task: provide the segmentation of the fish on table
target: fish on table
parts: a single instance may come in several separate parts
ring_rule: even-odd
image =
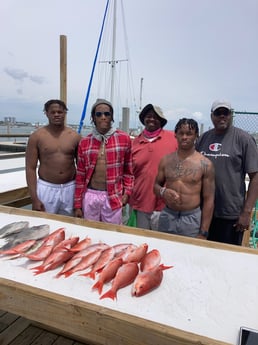
[[[172,266],[165,266],[162,264],[160,265],[155,267],[151,269],[140,272],[136,277],[133,283],[131,294],[134,296],[139,297],[148,293],[160,286],[161,283],[163,278],[163,270],[165,270],[174,267]]]
[[[31,248],[34,244],[35,246],[36,240],[28,240],[24,242],[23,242],[12,248],[8,250],[0,250],[0,254],[3,255],[12,255],[24,253]]]
[[[29,228],[29,222],[27,221],[21,221],[17,222],[13,222],[4,226],[1,228],[0,229],[0,238],[3,238],[12,234],[18,233],[19,232],[26,228]]]
[[[130,246],[126,249],[124,255],[123,253],[122,258],[125,263],[134,262],[140,262],[143,258],[147,252],[148,248],[148,244],[146,243],[144,243],[135,248],[134,247],[130,248]]]
[[[115,276],[120,266],[122,266],[123,262],[122,258],[114,258],[114,259],[107,263],[107,264],[104,268],[100,273],[97,282],[92,286],[92,290],[98,290],[99,295],[100,294],[102,293],[103,285],[106,283],[110,282]]]
[[[52,270],[60,266],[70,259],[74,254],[70,249],[78,242],[79,238],[80,237],[72,237],[68,239],[65,239],[55,246],[52,251],[50,255],[45,259],[41,265],[32,268],[33,271],[34,269],[34,275],[35,275],[46,272],[47,271]]]
[[[157,249],[153,249],[145,254],[145,255],[141,261],[140,266],[140,270],[143,271],[149,270],[159,266],[159,265],[161,261],[161,257],[160,253]]]
[[[50,226],[47,224],[29,227],[29,222],[24,221],[10,223],[0,228],[0,254],[8,256],[13,255],[16,257],[24,257],[31,260],[43,261],[41,265],[31,268],[35,275],[51,270],[63,265],[62,269],[56,274],[56,278],[61,276],[68,277],[77,272],[88,269],[88,271],[79,275],[95,279],[95,275],[98,274],[98,278],[91,290],[97,290],[101,299],[107,298],[116,299],[118,290],[132,284],[131,295],[139,297],[148,293],[160,286],[163,279],[163,271],[172,267],[161,264],[161,254],[156,248],[148,252],[148,243],[143,243],[137,246],[131,243],[121,243],[111,246],[103,242],[95,243],[88,237],[80,240],[79,235],[65,239],[65,228],[59,228],[50,234]],[[112,282],[111,287],[108,291],[102,294],[104,283]]]
[[[45,237],[41,246],[34,252],[30,254],[22,254],[27,258],[31,260],[38,261],[40,261],[46,259],[51,253],[55,247],[56,246],[61,242],[65,240],[65,229],[63,228],[59,228],[46,237]]]
[[[81,240],[75,245],[71,248],[71,251],[75,252],[79,252],[84,249],[91,245],[92,240],[87,235],[87,237]]]
[[[12,235],[10,235],[0,240],[0,249],[3,250],[7,250],[19,244],[28,240],[38,240],[43,238],[49,235],[50,230],[50,226],[47,224],[41,224],[43,225],[34,226],[27,228],[25,228],[19,232]]]
[[[63,274],[66,278],[75,273],[80,271],[85,270],[89,268],[96,263],[100,256],[102,252],[102,249],[96,249],[96,250],[84,257],[82,257],[78,264],[71,269],[63,273]]]
[[[65,275],[65,273],[71,270],[81,262],[83,258],[96,251],[97,250],[101,249],[102,251],[110,247],[107,244],[103,243],[99,243],[95,244],[92,244],[87,246],[83,249],[77,252],[78,246],[77,248],[77,245],[77,244],[69,250],[74,253],[76,253],[71,258],[69,261],[67,261],[62,269],[58,274],[57,272],[56,278],[61,277],[59,276]],[[76,250],[73,249],[76,248]]]
[[[90,271],[91,272],[88,272],[80,275],[87,277],[87,276],[93,279],[95,279],[95,274],[99,272],[113,259],[115,255],[115,251],[114,247],[110,247],[102,251],[102,252],[99,258],[95,263]]]
[[[117,297],[117,291],[120,289],[129,285],[133,282],[137,275],[139,271],[139,268],[137,262],[130,262],[124,264],[118,268],[117,272],[112,282],[112,285],[110,290],[109,290],[100,297],[100,299],[107,298],[116,299]]]

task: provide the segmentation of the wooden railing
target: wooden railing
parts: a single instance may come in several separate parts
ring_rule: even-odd
[[[31,204],[31,199],[28,191],[28,187],[24,187],[9,191],[1,193],[0,194],[0,205],[7,206],[15,207],[18,208],[26,206],[30,204]]]

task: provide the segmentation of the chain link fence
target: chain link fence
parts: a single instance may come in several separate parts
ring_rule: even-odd
[[[238,127],[246,131],[254,137],[258,145],[258,113],[250,112],[246,112],[234,111],[233,120],[233,122],[234,126]]]

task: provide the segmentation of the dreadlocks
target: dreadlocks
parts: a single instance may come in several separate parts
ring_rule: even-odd
[[[189,127],[189,129],[194,130],[197,135],[199,135],[199,130],[198,123],[193,119],[183,118],[179,120],[175,127],[175,132],[176,134],[178,130],[184,125],[188,125]]]

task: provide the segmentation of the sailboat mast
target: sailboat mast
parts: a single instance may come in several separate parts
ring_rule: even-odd
[[[140,83],[140,101],[139,108],[139,112],[141,112],[142,108],[142,97],[143,83],[143,78],[141,78]]]
[[[111,71],[111,89],[110,100],[111,104],[113,104],[114,92],[114,88],[115,70],[115,66],[116,60],[115,62],[116,46],[116,0],[114,0],[113,15],[113,33],[112,48],[112,52]]]

